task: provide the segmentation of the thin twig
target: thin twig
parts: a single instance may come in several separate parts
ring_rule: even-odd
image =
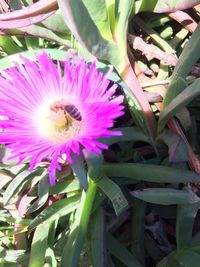
[[[175,54],[165,52],[158,48],[150,44],[145,43],[142,38],[138,37],[140,36],[135,36],[130,34],[128,36],[128,41],[132,44],[133,48],[133,49],[141,51],[146,57],[157,58],[155,59],[161,60],[167,65],[171,66],[175,66],[177,63],[178,58],[177,57]]]

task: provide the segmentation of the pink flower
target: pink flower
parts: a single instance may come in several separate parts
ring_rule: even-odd
[[[105,75],[97,71],[95,62],[89,67],[82,57],[69,59],[65,59],[63,71],[59,63],[54,64],[45,51],[43,54],[36,54],[36,61],[32,61],[22,56],[24,64],[22,65],[15,63],[15,67],[0,72],[0,114],[1,118],[0,125],[0,144],[6,144],[11,151],[12,158],[18,158],[19,163],[28,158],[30,159],[30,170],[33,170],[43,159],[47,159],[51,162],[48,169],[50,177],[50,183],[55,185],[56,177],[56,169],[60,170],[59,160],[64,158],[70,163],[72,163],[72,154],[79,156],[83,148],[96,153],[101,153],[102,149],[107,149],[106,145],[97,140],[102,137],[110,137],[116,135],[120,135],[120,132],[108,130],[113,126],[113,120],[117,118],[123,114],[122,107],[123,96],[114,97],[114,94],[118,85],[114,85],[108,88],[109,84],[108,76],[110,72]]]

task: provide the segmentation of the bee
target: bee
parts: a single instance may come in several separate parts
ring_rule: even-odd
[[[51,105],[50,109],[55,112],[63,111],[66,118],[67,121],[68,119],[68,117],[77,121],[81,121],[82,119],[81,113],[79,111],[76,107],[75,105],[71,104],[64,100],[60,100],[62,101],[57,101],[52,105]]]
[[[82,119],[82,117],[79,111],[74,105],[70,104],[71,105],[67,104],[69,105],[64,105],[64,112],[71,116],[72,118],[78,121],[81,121]]]

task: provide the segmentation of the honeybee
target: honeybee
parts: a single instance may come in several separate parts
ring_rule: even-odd
[[[66,118],[66,121],[68,121],[68,117],[77,121],[81,121],[82,119],[81,113],[79,111],[76,107],[75,105],[71,104],[64,100],[60,100],[62,101],[57,101],[52,105],[51,105],[50,109],[55,112],[63,111]]]
[[[65,105],[64,108],[64,112],[71,116],[72,118],[78,121],[81,121],[82,119],[82,117],[79,111],[74,105],[70,104],[71,105]]]

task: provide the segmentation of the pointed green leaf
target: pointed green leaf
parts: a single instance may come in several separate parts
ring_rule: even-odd
[[[124,196],[122,191],[120,187],[114,182],[107,177],[105,176],[97,180],[96,183],[101,189],[105,194],[111,201],[113,205],[113,207],[117,216],[119,215],[127,209],[129,205],[128,202]]]
[[[36,177],[37,176],[41,175],[41,174],[43,170],[39,169],[32,172],[28,171],[30,170],[25,170],[19,173],[10,183],[6,189],[5,193],[4,191],[3,200],[4,204],[7,204],[14,195],[18,193],[25,184],[30,180]]]
[[[71,192],[80,190],[81,188],[80,182],[76,179],[72,179],[68,177],[67,178],[67,179],[61,182],[57,183],[54,187],[50,187],[49,190],[49,194],[52,195],[56,194],[59,195],[57,194],[69,193]]]
[[[56,219],[57,217],[61,217],[66,215],[70,213],[76,209],[80,200],[80,195],[76,194],[78,195],[76,195],[72,197],[60,200],[54,203],[50,206],[45,209],[37,216],[33,219],[29,226],[29,230],[31,230],[38,226],[38,225],[47,221],[52,221]]]
[[[84,189],[86,192],[88,183],[87,181],[87,177],[85,169],[84,160],[83,162],[83,157],[82,155],[78,156],[74,154],[70,155],[72,156],[72,162],[71,166],[74,173],[77,178]]]
[[[15,32],[15,30],[13,30],[13,34],[19,35],[23,35],[26,34],[32,36],[39,37],[52,41],[56,42],[59,44],[63,45],[68,48],[71,47],[70,35],[67,40],[66,36],[63,38],[56,34],[52,31],[44,27],[43,27],[36,25],[32,25],[30,26],[21,28]]]
[[[91,17],[87,9],[82,1],[74,0],[58,0],[58,2],[61,12],[66,23],[79,42],[85,47],[94,55],[100,58],[106,57],[108,53],[108,42],[104,39],[102,37],[99,30],[98,29]]]
[[[191,244],[192,240],[193,226],[196,215],[200,206],[200,202],[198,200],[198,202],[186,205],[182,205],[178,206],[177,212],[176,229],[176,235],[177,249],[179,250],[188,246]]]
[[[173,102],[174,88],[175,90],[176,92],[176,88],[174,86],[176,87],[176,81],[181,78],[185,79],[193,66],[200,56],[200,48],[199,50],[200,42],[200,24],[199,24],[189,41],[185,47],[176,65],[171,77],[171,82],[167,91],[164,101],[165,106],[169,104],[172,100]],[[159,128],[161,129],[163,128],[165,123],[166,123],[166,120],[162,119],[161,119]]]
[[[177,258],[177,256],[175,252],[173,252],[171,253],[162,259],[156,266],[157,267],[185,267],[182,264],[181,265]]]
[[[130,206],[132,207],[131,212],[131,250],[134,255],[136,255],[136,256],[140,262],[144,265],[145,261],[145,246],[144,248],[145,242],[145,230],[146,206],[147,206],[145,202],[138,199],[133,199],[131,202],[132,205]]]
[[[109,145],[109,146],[115,143],[121,142],[132,141],[140,141],[147,142],[148,144],[149,140],[148,137],[143,133],[141,129],[136,126],[134,127],[127,127],[115,128],[112,130],[117,131],[119,131],[123,134],[120,136],[115,136],[108,138],[103,138],[101,139],[103,143]]]
[[[182,139],[180,135],[176,134],[173,132],[167,129],[156,139],[161,140],[168,146],[169,161],[173,163],[175,163],[186,162],[188,159],[188,150],[184,140]]]
[[[110,30],[110,26],[107,9],[106,5],[105,0],[93,0],[92,2],[89,0],[83,0],[83,2],[87,9],[92,19],[96,25],[100,32],[103,37],[108,40],[112,41],[112,35]]]
[[[70,228],[69,236],[66,244],[63,249],[61,262],[60,267],[77,267],[79,262],[81,251],[82,251],[88,229],[88,226],[93,204],[96,194],[97,188],[96,184],[92,181],[90,179],[87,192],[82,192],[81,202],[80,203],[77,210],[75,215],[75,219],[72,224]]]
[[[194,98],[200,95],[200,78],[198,79],[197,79],[189,86],[173,99],[162,111],[160,115],[159,122],[159,130],[162,130],[165,125],[169,119],[182,109],[184,107],[190,103]]]
[[[101,207],[99,207],[92,215],[90,225],[90,240],[89,238],[90,246],[90,251],[92,262],[94,266],[95,267],[99,267],[106,266],[106,255],[105,236],[105,228],[104,217],[104,213]]]
[[[39,47],[39,38],[30,36],[28,36],[27,38],[26,36],[25,42],[28,50],[32,50],[40,48]]]
[[[115,183],[107,177],[104,173],[102,169],[102,156],[98,155],[94,153],[89,153],[85,151],[85,157],[87,161],[88,167],[88,174],[91,179],[95,181],[95,182],[98,186],[105,194],[111,201],[113,205],[113,207],[117,215],[118,215],[126,209],[128,208],[128,203],[122,192],[121,188]]]
[[[191,171],[170,167],[156,165],[135,163],[119,163],[117,164],[107,164],[103,165],[103,168],[106,174],[107,175],[113,177],[121,177],[122,180],[124,176],[125,177],[131,178],[134,180],[154,182],[163,183],[180,183],[195,182],[199,182],[200,180],[200,175]]]
[[[164,106],[166,106],[171,103],[171,101],[187,87],[187,82],[183,79],[180,77],[177,78],[177,79],[170,84],[170,88],[168,88],[167,93],[165,97],[163,102],[164,104]]]
[[[196,252],[191,250],[186,250],[188,251],[184,251],[184,253],[183,253],[179,256],[180,262],[184,267],[199,267],[200,259],[200,254]]]
[[[31,249],[30,261],[28,267],[36,267],[43,266],[45,262],[45,255],[48,244],[47,245],[48,240],[49,228],[50,230],[51,223],[46,223],[41,225],[40,225],[37,227],[33,237]]]
[[[61,14],[55,13],[57,14],[54,14],[49,17],[41,23],[43,25],[48,29],[54,32],[65,34],[71,35],[69,34],[71,34],[69,29],[66,24]]]
[[[47,173],[43,173],[45,174],[41,176],[41,179],[38,185],[38,199],[28,208],[28,212],[31,213],[37,210],[43,206],[46,202],[48,198],[49,192],[49,175]]]
[[[171,81],[173,81],[180,77],[184,79],[185,79],[191,70],[192,67],[200,57],[200,48],[199,50],[200,42],[200,24],[198,24],[198,26],[195,31],[192,35],[189,41],[185,47],[182,53],[179,58],[171,77]]]
[[[135,256],[128,251],[125,246],[124,246],[115,238],[110,234],[108,232],[107,237],[107,245],[110,252],[112,254],[122,262],[125,266],[130,267],[142,267],[142,266],[139,261],[135,258]]]
[[[126,48],[127,40],[126,42],[127,34],[127,30],[129,17],[132,11],[134,1],[132,0],[118,0],[120,1],[115,1],[116,7],[115,5],[116,13],[116,26],[114,35],[120,48],[124,50],[123,52],[126,53]]]
[[[8,54],[8,55],[17,53],[22,51],[22,49],[15,43],[11,37],[7,36],[0,36],[0,46],[4,52]]]
[[[58,2],[61,12],[66,23],[72,32],[73,34],[83,47],[87,49],[90,53],[98,58],[110,61],[116,68],[121,65],[122,57],[117,45],[111,42],[110,42],[103,38],[101,33],[90,15],[88,10],[82,1],[76,0],[58,0]]]
[[[35,58],[35,53],[42,53],[42,49],[37,49],[39,50],[30,51],[26,51],[12,55],[10,55],[1,59],[0,60],[0,69],[4,69],[15,66],[14,65],[14,62],[18,62],[20,64],[24,63],[20,57],[22,55],[30,59],[34,60]],[[51,59],[60,60],[65,60],[66,56],[67,56],[67,52],[65,51],[60,50],[56,49],[45,49],[45,51],[53,58]]]
[[[143,201],[155,204],[164,205],[169,205],[186,204],[198,201],[198,197],[194,194],[195,193],[178,190],[171,188],[150,188],[152,189],[147,189],[141,190],[143,191],[138,190],[131,192],[131,195]]]

